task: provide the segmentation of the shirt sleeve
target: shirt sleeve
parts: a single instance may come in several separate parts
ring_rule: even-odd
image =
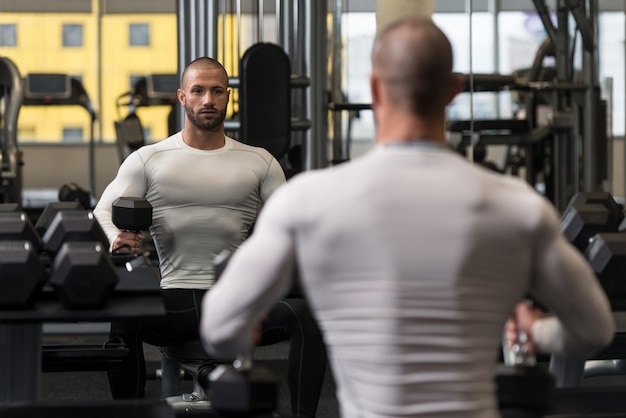
[[[261,184],[260,191],[261,198],[263,202],[266,202],[271,194],[279,187],[285,183],[286,181],[285,175],[281,165],[276,159],[272,157],[268,170],[268,172]]]
[[[245,241],[233,255],[220,278],[203,300],[200,333],[203,344],[208,353],[218,358],[233,358],[240,354],[249,352],[254,346],[254,330],[275,302],[287,293],[291,286],[295,262],[295,243],[290,224],[290,217],[293,213],[289,208],[288,190],[281,187],[268,201],[258,219],[255,234]]]
[[[609,344],[615,332],[615,324],[608,298],[587,261],[577,249],[561,235],[558,219],[555,213],[546,203],[537,254],[536,274],[531,284],[531,292],[538,301],[548,307],[552,315],[536,322],[532,329],[533,342],[541,352],[550,353],[566,352],[572,354],[587,356]]]
[[[106,235],[111,246],[120,231],[113,223],[112,214],[112,205],[115,200],[120,197],[144,197],[146,192],[146,182],[143,162],[138,152],[132,152],[124,161],[120,167],[116,176],[112,182],[105,188],[93,212]]]

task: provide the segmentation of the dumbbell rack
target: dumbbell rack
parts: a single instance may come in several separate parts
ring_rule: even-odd
[[[123,267],[116,268],[119,275],[119,282],[101,307],[86,309],[67,309],[54,295],[52,289],[45,287],[37,296],[31,308],[0,310],[0,364],[0,404],[7,402],[36,402],[38,397],[40,376],[42,369],[42,331],[44,322],[107,322],[113,320],[157,318],[165,315],[159,284],[158,273],[152,268],[147,266],[129,272]],[[48,359],[56,356],[51,352],[47,352]],[[112,350],[123,350],[123,347],[115,346]],[[57,353],[56,358],[59,362],[61,355]]]

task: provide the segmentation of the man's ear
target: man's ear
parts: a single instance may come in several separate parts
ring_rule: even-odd
[[[177,96],[180,103],[184,106],[185,104],[185,94],[183,90],[182,89],[178,89],[177,92]]]
[[[370,76],[370,87],[372,102],[372,108],[376,108],[380,104],[381,96],[381,90],[380,92],[381,86],[380,79],[376,75],[372,74]]]
[[[455,97],[462,91],[465,80],[464,74],[458,73],[452,73],[449,94],[448,92],[447,104],[450,104]]]

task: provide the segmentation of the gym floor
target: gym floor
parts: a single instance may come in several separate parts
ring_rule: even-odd
[[[70,401],[103,400],[111,399],[106,372],[93,372],[50,372],[42,374],[39,400],[44,401]],[[288,343],[284,342],[274,345],[257,348],[254,355],[256,364],[270,369],[279,382],[279,395],[277,412],[282,418],[291,416],[287,378],[287,365]],[[335,395],[335,387],[331,373],[328,369],[323,387],[318,409],[318,416],[322,418],[334,418],[339,417],[338,406]],[[108,335],[44,335],[44,342],[71,344],[101,342],[106,341]],[[148,374],[154,375],[154,371],[160,367],[161,352],[155,347],[144,343],[144,349]],[[146,387],[146,397],[150,399],[161,399],[160,380],[152,378],[147,380]],[[191,381],[185,380],[183,384],[183,392],[187,393],[191,392]]]

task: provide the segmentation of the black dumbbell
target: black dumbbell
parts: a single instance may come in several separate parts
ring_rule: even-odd
[[[23,210],[22,209],[19,203],[0,203],[0,212],[20,212]]]
[[[45,269],[37,254],[41,245],[40,239],[29,219],[17,204],[0,204],[0,306],[10,306],[11,308],[30,307],[37,292],[42,288],[46,278]]]
[[[134,197],[119,197],[112,204],[112,221],[117,228],[123,231],[128,231],[138,233],[149,228],[152,224],[152,216],[153,210],[152,206],[147,199]],[[129,272],[140,265],[150,264],[144,253],[137,258],[130,252],[118,252],[119,249],[113,249],[113,260],[116,265],[125,265]]]
[[[253,365],[249,356],[241,356],[231,365],[219,365],[210,375],[210,396],[212,408],[222,416],[231,417],[251,417],[259,415],[272,413],[276,410],[277,400],[277,381],[274,375],[266,368]]]
[[[6,241],[0,241],[0,307],[21,308],[27,308],[31,307],[35,296],[42,288],[46,280],[46,271],[37,254],[34,247],[29,241],[21,240],[10,240]]]
[[[63,243],[73,241],[95,241],[100,243],[106,248],[108,248],[108,238],[92,212],[81,209],[79,210],[63,210],[56,213],[45,232],[42,238],[43,246],[44,250],[54,255],[58,252]]]
[[[612,233],[600,233],[592,237],[588,246],[585,252],[585,256],[605,291],[610,299],[626,299],[626,234],[622,232],[614,232]]]
[[[610,230],[617,230],[619,226],[625,217],[621,206],[615,200],[611,193],[602,191],[597,191],[595,192],[581,192],[577,193],[570,199],[569,206],[577,204],[600,204],[607,208],[609,215],[607,222],[607,228]]]
[[[518,343],[509,349],[505,344],[505,365],[501,365],[497,371],[496,378],[497,394],[500,411],[523,411],[525,417],[532,416],[541,417],[553,406],[555,398],[555,380],[552,374],[543,368],[537,365],[535,356],[527,351],[527,337],[524,332],[518,331]]]
[[[49,283],[66,308],[100,308],[119,280],[118,275],[108,255],[108,239],[92,212],[85,210],[62,210],[57,212],[42,238],[44,251],[50,254],[53,258],[52,266]]]
[[[566,207],[561,218],[561,229],[564,235],[580,252],[584,252],[588,245],[591,238],[598,233],[605,232],[614,231],[616,227],[612,228],[609,221],[610,215],[609,211],[604,205],[598,204],[574,204]]]
[[[35,229],[41,238],[43,237],[50,224],[55,216],[59,211],[68,210],[79,210],[84,209],[79,202],[73,201],[72,202],[66,201],[61,202],[50,202],[47,204],[35,223]]]
[[[115,200],[112,205],[112,220],[115,226],[124,231],[138,232],[148,229],[152,224],[152,216],[153,210],[152,206],[147,199],[134,197],[120,197]]]
[[[35,229],[27,216],[24,212],[17,210],[13,211],[0,211],[0,240],[22,240],[29,241],[34,248],[35,251],[39,251],[41,247],[41,240]]]
[[[598,233],[611,232],[617,232],[624,219],[624,214],[621,208],[610,193],[606,192],[580,192],[573,196],[564,211],[561,217],[561,229],[565,236],[580,252],[584,253],[588,245],[591,238]]]
[[[54,259],[49,283],[65,307],[70,309],[81,308],[98,308],[102,306],[119,281],[118,275],[108,254],[107,248],[101,242],[93,241],[75,241],[63,243]]]

